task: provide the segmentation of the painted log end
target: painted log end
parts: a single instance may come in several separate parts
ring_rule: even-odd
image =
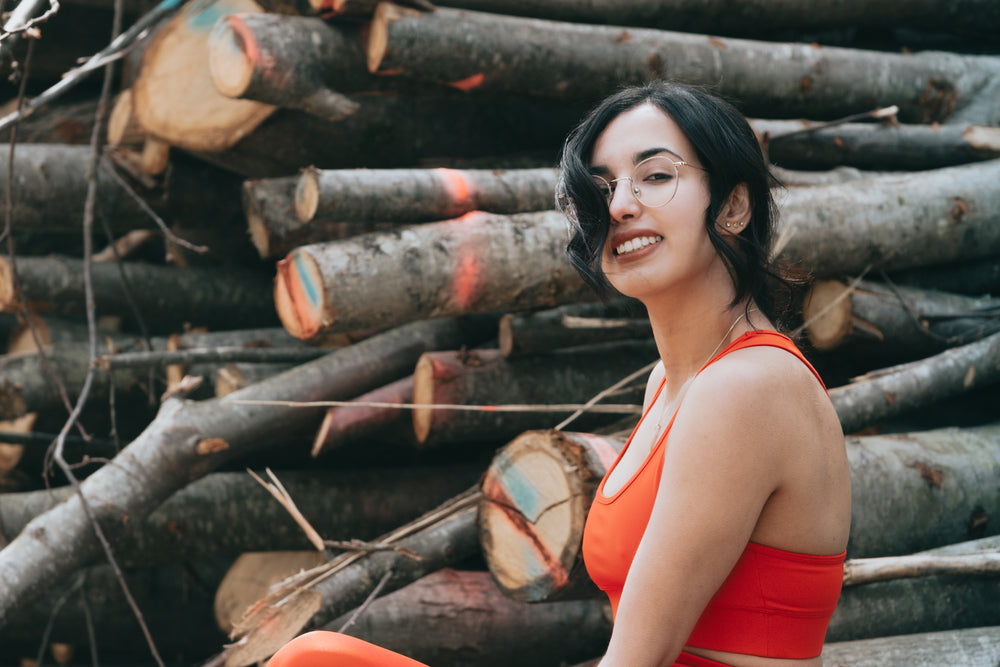
[[[304,340],[311,339],[333,323],[333,316],[327,314],[327,297],[320,270],[312,256],[300,247],[278,262],[274,291],[274,298],[278,315],[284,327],[291,335]]]
[[[311,166],[302,170],[296,186],[294,198],[294,206],[298,219],[304,223],[311,222],[317,213],[320,197],[320,190],[318,170]]]
[[[850,334],[852,322],[852,311],[849,287],[840,281],[818,281],[811,288],[803,306],[803,316],[806,323],[806,331],[811,343],[819,350],[830,350],[842,344]]]
[[[254,74],[255,56],[259,59],[260,49],[251,30],[247,25],[243,14],[232,14],[220,20],[211,31],[208,42],[210,78],[214,86],[221,94],[231,98],[240,98],[247,91]]]

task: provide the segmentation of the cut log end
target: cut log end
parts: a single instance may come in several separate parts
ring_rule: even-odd
[[[572,462],[567,461],[560,448],[550,446],[550,440],[565,437],[557,431],[528,431],[514,440],[498,454],[484,476],[481,485],[484,496],[479,508],[480,539],[489,569],[497,583],[507,596],[524,601],[540,601],[553,591],[565,587],[579,554],[579,539],[590,502],[589,489],[585,489],[581,476],[572,474]]]
[[[319,207],[320,193],[319,179],[317,170],[313,168],[308,168],[303,170],[296,186],[294,201],[294,205],[297,217],[302,222],[310,222],[315,216]]]
[[[819,350],[830,350],[841,344],[850,333],[852,325],[852,312],[848,286],[838,281],[819,281],[812,286],[803,306],[803,316],[806,323],[807,334],[812,344]]]
[[[169,164],[170,150],[170,144],[152,137],[146,137],[143,146],[140,162],[140,170],[144,173],[150,175],[161,175],[166,169]]]
[[[130,89],[125,89],[117,97],[108,119],[107,136],[107,141],[110,146],[118,146],[122,145],[137,146],[143,143],[144,135],[135,120],[133,108],[132,94]]]
[[[513,315],[509,314],[504,314],[500,319],[498,325],[498,347],[503,357],[506,358],[510,357],[514,351],[514,337],[512,329],[512,325]]]
[[[432,358],[425,354],[420,357],[416,365],[413,377],[413,405],[426,405],[433,404],[435,391],[434,390],[435,379],[434,364]],[[413,428],[417,442],[422,444],[426,441],[429,435],[433,421],[433,410],[425,408],[413,408],[412,413]]]
[[[313,259],[309,254],[299,249],[289,254],[286,258],[278,262],[274,298],[278,315],[284,327],[291,335],[304,340],[310,339],[317,335],[323,328],[331,325],[333,321],[332,315],[326,315],[326,298],[321,272]]]
[[[209,64],[212,83],[221,94],[233,98],[240,98],[248,88],[254,73],[253,59],[250,54],[259,52],[259,47],[255,44],[253,32],[247,27],[242,14],[232,14],[217,23],[209,36]]]
[[[18,311],[18,304],[16,291],[14,283],[14,272],[9,259],[5,257],[0,257],[0,312],[12,313]]]
[[[401,7],[390,2],[381,2],[376,8],[369,26],[369,31],[365,48],[369,73],[377,73],[387,53],[389,25],[398,19],[410,16],[420,16],[421,12],[417,10]]]

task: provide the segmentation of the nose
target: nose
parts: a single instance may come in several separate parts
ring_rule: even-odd
[[[615,187],[610,200],[608,204],[610,217],[613,224],[623,222],[636,216],[640,205],[633,191],[633,185],[630,177],[625,177],[620,179],[616,179]]]

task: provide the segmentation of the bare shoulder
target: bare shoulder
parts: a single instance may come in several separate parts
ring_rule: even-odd
[[[644,412],[649,407],[660,384],[664,378],[665,372],[662,360],[656,363],[648,378],[645,391],[643,407]]]

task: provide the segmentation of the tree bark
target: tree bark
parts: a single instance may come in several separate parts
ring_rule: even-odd
[[[211,557],[233,557],[248,551],[308,549],[310,545],[301,528],[258,482],[244,472],[223,472],[207,475],[177,492],[144,519],[132,520],[113,545],[122,565],[139,568]],[[308,522],[325,538],[334,540],[369,539],[403,524],[474,484],[481,470],[471,465],[443,465],[434,467],[341,471],[277,471],[277,475]],[[68,499],[73,494],[70,486],[49,490],[0,495],[0,525],[9,540],[15,537],[32,521]]]
[[[472,213],[460,219],[403,228],[393,233],[378,233],[339,242],[299,247],[279,262],[274,294],[278,313],[288,332],[307,340],[324,331],[344,331],[387,326],[407,321],[465,313],[526,309],[594,299],[564,258],[565,220],[561,213],[551,211],[511,216]]]
[[[798,264],[820,277],[858,274],[870,267],[889,271],[994,256],[1000,240],[1000,159],[976,164],[824,187],[791,189],[782,203],[777,246],[781,258]]]
[[[362,603],[377,583],[384,579],[384,592],[396,590],[434,571],[455,565],[477,553],[475,520],[478,491],[471,489],[407,525],[379,539],[375,543],[390,543],[414,553],[418,558],[392,549],[362,553],[348,552],[327,564],[303,573],[255,604],[235,627],[232,636],[236,641],[227,647],[226,666],[242,667],[267,658],[302,630],[320,627]]]
[[[424,350],[459,347],[473,332],[463,332],[455,320],[418,323],[383,333],[220,399],[193,403],[173,398],[165,403],[152,423],[109,465],[89,476],[81,485],[82,495],[113,542],[125,519],[141,521],[178,490],[224,463],[275,442],[285,442],[296,433],[315,427],[321,413],[315,409],[276,406],[249,405],[240,401],[284,399],[300,401],[346,399],[406,375]],[[20,607],[39,597],[101,552],[81,503],[81,495],[76,495],[31,522],[0,554],[0,579],[5,595],[0,598],[0,629],[9,623]]]
[[[810,342],[819,350],[830,350],[846,346],[852,350],[875,354],[884,359],[914,359],[929,355],[947,348],[981,339],[1000,330],[1000,299],[966,297],[938,291],[887,285],[870,281],[860,282],[852,288],[840,281],[818,281],[811,286],[803,308],[803,316]]]
[[[1000,264],[994,256],[975,261],[970,261],[911,269],[890,274],[891,279],[899,283],[960,294],[974,295],[1000,294]]]
[[[152,333],[179,331],[185,323],[213,328],[240,328],[263,327],[278,323],[270,297],[271,285],[267,275],[258,271],[233,267],[188,267],[182,268],[136,263],[123,263],[120,269],[117,263],[94,263],[91,268],[98,315],[119,315],[134,331],[136,323],[122,280],[121,269],[125,274],[130,291],[137,301],[143,320]],[[84,265],[82,260],[65,257],[18,257],[15,262],[23,298],[34,312],[82,318],[85,313],[84,282]],[[18,304],[12,281],[12,267],[8,257],[0,260],[0,308],[7,312],[17,312]]]
[[[484,558],[500,589],[514,599],[533,602],[591,596],[598,594],[583,567],[581,553],[583,525],[596,488],[624,443],[613,438],[553,431],[528,431],[499,451],[480,483],[483,493],[479,516],[480,537]],[[848,546],[848,558],[866,558],[913,552],[996,533],[983,519],[1000,511],[994,487],[1000,471],[1000,425],[961,429],[947,429],[887,436],[848,437],[846,442],[852,480],[852,523]],[[854,630],[837,638],[855,638]]]
[[[295,212],[295,193],[299,180],[298,176],[268,179],[249,180],[244,183],[242,197],[251,239],[262,260],[282,257],[301,245],[347,239],[352,236],[375,231],[388,231],[396,225],[353,221],[329,222],[312,221],[307,223],[301,222]]]
[[[1000,25],[1000,17],[995,6],[987,0],[975,0],[946,4],[933,0],[916,0],[874,5],[861,0],[785,3],[732,2],[724,0],[687,0],[664,4],[655,0],[630,0],[598,3],[575,0],[548,0],[541,2],[526,0],[445,0],[438,5],[481,11],[570,22],[631,26],[713,34],[760,36],[767,39],[779,32],[825,30],[841,27],[882,28],[903,26],[929,28],[936,32],[961,31],[984,34]]]
[[[567,105],[542,104],[518,98],[498,99],[472,98],[457,91],[436,91],[432,94],[403,94],[392,92],[359,93],[351,97],[362,106],[357,112],[337,122],[327,121],[301,111],[282,109],[228,150],[196,153],[203,159],[251,179],[295,175],[306,164],[322,169],[375,168],[435,166],[463,158],[475,158],[491,165],[510,155],[520,156],[529,150],[550,166],[557,158],[562,140],[583,114],[583,109]]]
[[[555,169],[493,170],[439,169],[347,170],[304,170],[300,177],[295,196],[295,209],[300,221],[314,223],[360,221],[409,223],[434,221],[455,218],[474,210],[505,214],[553,209],[557,174]]]
[[[795,120],[777,121],[769,120],[752,120],[751,125],[760,138],[771,162],[789,169],[830,169],[845,165],[872,171],[911,171],[933,169],[1000,157],[1000,128],[975,125],[952,125],[940,126],[918,125],[887,125],[875,123],[854,123],[819,129],[808,130],[815,122]]]
[[[254,383],[289,370],[295,364],[279,363],[230,363],[213,371],[213,381],[214,395],[220,397],[233,393]]]
[[[359,105],[342,93],[382,87],[382,81],[367,72],[360,27],[347,24],[334,25],[318,18],[268,14],[237,13],[224,17],[216,25],[209,36],[208,47],[212,81],[218,91],[227,97],[247,99],[287,108],[298,109],[332,122],[357,112]]]
[[[131,86],[135,118],[146,133],[171,145],[194,151],[218,151],[230,147],[250,132],[274,112],[276,107],[249,100],[236,100],[224,96],[215,89],[210,76],[208,40],[210,31],[218,19],[229,14],[260,12],[260,7],[252,0],[212,0],[208,2],[184,5],[171,19],[156,30],[145,49],[138,72]]]
[[[647,338],[651,336],[651,329],[647,319],[636,320],[645,315],[645,310],[641,303],[626,299],[618,299],[607,303],[596,302],[592,303],[570,304],[547,310],[524,314],[508,313],[501,317],[499,324],[498,345],[504,357],[525,356],[570,347],[633,338]]]
[[[428,664],[456,667],[506,667],[513,664],[528,667],[545,667],[572,662],[602,652],[610,639],[611,619],[606,604],[595,600],[532,604],[518,603],[502,595],[487,572],[445,569],[431,574],[389,595],[375,600],[344,632]],[[347,615],[328,624],[327,629],[336,630],[348,620]]]
[[[403,408],[368,406],[363,403],[384,403],[411,404],[413,396],[413,376],[409,376],[357,397],[358,406],[331,407],[327,411],[313,443],[312,456],[316,457],[342,447],[372,439],[390,440],[396,443],[416,445],[411,410]]]
[[[892,664],[913,667],[936,667],[940,665],[953,664],[959,659],[964,667],[994,667],[1000,660],[1000,627],[977,627],[966,629],[900,635],[826,644],[823,651],[823,664],[827,667],[881,667]]]
[[[368,68],[375,73],[400,75],[486,94],[527,96],[578,104],[592,104],[621,87],[659,78],[710,86],[728,98],[737,100],[745,114],[762,117],[838,118],[879,107],[899,105],[901,119],[908,122],[952,121],[994,125],[1000,114],[995,92],[1000,85],[1000,59],[939,53],[905,55],[794,43],[780,44],[638,28],[559,22],[440,8],[427,14],[386,3],[380,5],[372,20],[367,44]]]
[[[519,358],[503,358],[499,350],[435,352],[421,356],[414,373],[413,399],[414,405],[533,406],[539,407],[549,404],[582,404],[620,380],[630,372],[644,367],[657,358],[656,346],[650,338],[644,341],[627,341]],[[510,412],[490,409],[479,411],[414,408],[412,422],[417,441],[423,447],[475,442],[502,444],[523,431],[551,426],[574,410]],[[577,426],[581,428],[610,423],[620,414],[585,414]],[[641,403],[641,388],[630,395],[617,396],[611,401]]]
[[[830,390],[830,394],[845,433],[852,433],[862,428],[970,391],[975,388],[988,386],[1000,382],[1000,333],[996,333],[982,340],[947,350],[931,357],[868,373],[850,384]]]

